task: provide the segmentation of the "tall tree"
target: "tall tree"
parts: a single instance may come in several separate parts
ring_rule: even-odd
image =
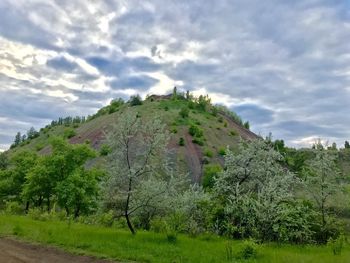
[[[306,168],[303,172],[305,179],[305,187],[308,192],[311,199],[314,203],[318,210],[321,215],[321,223],[323,228],[325,228],[327,224],[327,217],[329,214],[329,200],[339,187],[337,181],[339,174],[339,170],[336,164],[337,157],[335,153],[331,151],[327,150],[318,142],[315,146],[314,153],[315,157],[307,162]]]
[[[128,112],[114,125],[113,129],[107,136],[108,143],[111,148],[110,160],[109,175],[106,185],[106,202],[108,203],[123,215],[132,234],[135,234],[135,230],[131,220],[131,215],[143,206],[135,203],[134,197],[135,191],[142,183],[156,173],[161,167],[162,160],[161,159],[164,154],[169,137],[164,124],[162,124],[159,118],[146,121],[141,121],[135,112]]]
[[[22,137],[20,132],[18,132],[15,137],[14,144],[14,146],[18,146],[21,142]]]
[[[345,141],[344,145],[345,149],[349,149],[350,148],[350,144],[349,141]]]

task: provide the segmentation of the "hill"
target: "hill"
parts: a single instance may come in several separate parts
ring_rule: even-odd
[[[128,111],[132,110],[136,111],[140,117],[147,119],[158,115],[166,124],[168,129],[171,134],[171,138],[168,146],[171,157],[178,165],[179,169],[183,172],[189,172],[193,182],[200,182],[202,177],[204,165],[213,164],[223,165],[223,156],[228,145],[234,150],[240,139],[249,140],[259,137],[245,127],[242,120],[234,113],[221,106],[212,106],[208,97],[200,96],[197,100],[196,98],[186,99],[185,96],[175,96],[171,95],[163,96],[152,95],[142,102],[135,96],[136,102],[130,100],[129,103],[125,103],[120,100],[115,100],[109,105],[99,110],[95,115],[84,118],[70,118],[60,119],[41,129],[34,138],[25,140],[16,147],[12,147],[9,154],[20,151],[27,150],[32,150],[44,154],[49,152],[48,139],[53,136],[63,136],[69,139],[69,142],[73,144],[82,143],[88,143],[99,152],[103,148],[105,135],[108,131],[113,123],[117,122]]]

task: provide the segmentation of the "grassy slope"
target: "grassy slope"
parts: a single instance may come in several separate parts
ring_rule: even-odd
[[[242,241],[229,241],[222,238],[214,237],[208,238],[203,237],[191,238],[184,236],[179,236],[177,243],[169,243],[163,234],[159,234],[150,232],[139,232],[136,236],[132,236],[128,231],[119,229],[84,225],[73,223],[45,221],[35,221],[27,217],[16,216],[0,215],[0,235],[15,235],[21,239],[57,246],[72,252],[120,260],[130,260],[140,262],[194,262],[198,263],[205,262],[237,262],[236,258],[230,261],[227,258],[226,253],[228,245],[232,246],[235,257],[237,256],[242,245]],[[261,246],[258,251],[258,259],[250,262],[267,262],[292,263],[301,262],[305,263],[334,262],[349,262],[350,254],[350,249],[349,244],[345,247],[341,256],[334,256],[328,247],[322,246],[301,246],[279,245],[270,244]]]
[[[134,110],[138,112],[142,118],[148,119],[154,116],[160,116],[167,125],[169,131],[173,131],[169,147],[176,153],[177,162],[181,171],[185,172],[189,171],[194,181],[200,181],[202,170],[202,162],[205,150],[213,153],[213,157],[208,158],[210,163],[223,163],[223,159],[218,153],[220,148],[226,148],[227,145],[234,149],[241,137],[245,139],[255,138],[256,135],[238,126],[237,124],[221,115],[213,116],[209,113],[196,110],[190,110],[189,117],[184,119],[179,116],[179,112],[183,107],[187,106],[187,101],[181,101],[163,100],[161,101],[145,101],[143,105],[132,107],[128,107],[128,105],[123,105],[118,112],[101,116],[94,119],[75,128],[76,136],[69,140],[73,143],[84,143],[87,139],[96,150],[103,144],[103,137],[104,133],[112,123],[117,122],[118,118],[122,118],[125,111]],[[44,153],[48,151],[48,148],[43,146],[48,144],[48,139],[53,136],[62,136],[66,127],[62,126],[55,126],[45,133],[41,132],[39,137],[33,140],[28,144],[16,148],[10,151],[10,154],[20,151],[27,150],[37,151]],[[195,124],[203,130],[204,138],[204,145],[200,146],[192,143],[192,138],[188,133],[188,129],[191,124]],[[186,144],[183,148],[178,145],[180,137],[186,138]],[[175,134],[174,130],[178,131]]]

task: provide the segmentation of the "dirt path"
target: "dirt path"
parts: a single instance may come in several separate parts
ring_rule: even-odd
[[[67,263],[71,262],[84,263],[112,263],[112,261],[102,260],[98,260],[91,257],[85,256],[78,256],[67,253],[58,249],[35,245],[10,239],[4,238],[0,238],[0,263]]]

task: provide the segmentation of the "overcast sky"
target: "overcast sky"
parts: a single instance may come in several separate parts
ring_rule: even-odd
[[[32,126],[38,129],[59,116],[92,114],[105,105],[113,98],[121,97],[125,99],[134,94],[167,94],[175,85],[184,90],[190,90],[197,94],[209,94],[215,103],[225,104],[251,123],[252,130],[262,136],[272,132],[274,138],[283,138],[290,146],[302,146],[318,137],[341,144],[350,137],[350,0],[261,0],[165,1],[139,1],[33,0],[0,0],[0,150],[8,148],[16,132],[24,132]]]

